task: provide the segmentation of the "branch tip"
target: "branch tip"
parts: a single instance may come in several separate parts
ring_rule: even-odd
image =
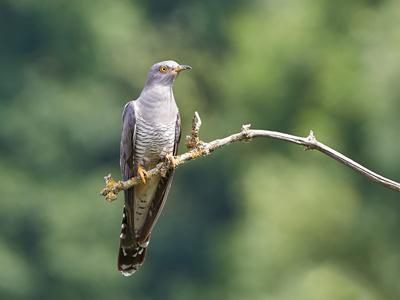
[[[197,111],[195,111],[195,113],[193,121],[192,125],[193,123],[197,129],[198,128],[201,126],[202,122],[200,117]]]
[[[198,135],[202,122],[199,115],[197,111],[196,111],[192,121],[192,125],[191,136],[186,136],[187,143],[185,144],[188,149],[194,148],[202,144],[202,141],[200,141]]]
[[[113,192],[109,192],[105,197],[108,202],[111,202],[117,199],[117,197]]]

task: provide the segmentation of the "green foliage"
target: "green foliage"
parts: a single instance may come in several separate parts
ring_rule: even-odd
[[[193,111],[198,110],[203,122],[199,137],[207,141],[240,131],[242,124],[252,123],[252,128],[275,130],[305,136],[312,129],[319,140],[397,182],[400,171],[399,132],[400,29],[397,25],[400,18],[399,1],[376,1],[210,1],[195,2],[135,1],[41,1],[3,0],[0,4],[0,75],[0,180],[2,189],[0,199],[0,299],[11,299],[340,299],[399,299],[400,245],[398,239],[400,226],[398,194],[372,183],[321,154],[274,140],[255,140],[249,144],[234,144],[178,169],[167,205],[153,232],[146,263],[133,277],[126,278],[117,273],[116,262],[122,207],[122,197],[110,205],[98,195],[104,184],[102,178],[110,172],[119,180],[119,144],[122,108],[126,102],[137,97],[143,87],[149,66],[158,61],[170,58],[194,68],[177,79],[174,90],[181,113],[183,136],[189,134]]]

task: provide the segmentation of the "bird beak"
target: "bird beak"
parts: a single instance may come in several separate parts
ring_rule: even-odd
[[[174,71],[178,73],[183,70],[192,69],[190,66],[186,65],[181,65],[171,70],[172,71]]]

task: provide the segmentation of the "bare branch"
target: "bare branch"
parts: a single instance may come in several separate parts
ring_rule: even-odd
[[[305,138],[291,135],[274,131],[262,130],[250,130],[250,124],[242,126],[241,132],[224,138],[215,140],[208,143],[203,142],[199,139],[198,134],[201,124],[201,119],[196,111],[192,124],[191,136],[186,137],[187,141],[186,145],[188,149],[193,149],[185,153],[175,157],[175,167],[202,156],[210,155],[216,149],[228,145],[233,142],[240,141],[250,142],[254,138],[260,137],[277,139],[300,145],[305,146],[305,150],[317,150],[327,155],[352,169],[371,180],[390,189],[400,192],[400,183],[393,181],[373,172],[338,152],[323,144],[317,141],[311,130],[309,136]],[[110,174],[105,177],[106,187],[102,190],[100,194],[106,197],[107,201],[111,201],[115,200],[119,191],[127,189],[136,185],[142,182],[141,178],[137,176],[126,181],[115,182]],[[148,178],[161,174],[165,174],[167,170],[173,167],[170,161],[166,161],[158,164],[156,167],[148,171]]]

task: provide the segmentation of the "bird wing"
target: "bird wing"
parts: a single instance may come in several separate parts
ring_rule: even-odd
[[[158,218],[161,213],[168,195],[171,185],[174,173],[174,169],[169,169],[166,174],[165,177],[161,177],[159,184],[153,199],[146,218],[142,227],[139,233],[138,243],[142,244],[145,243],[148,239],[153,228],[158,219]],[[178,146],[181,136],[181,121],[179,112],[178,112],[176,121],[175,132],[175,138],[173,151],[173,155],[176,156],[178,152]]]
[[[134,155],[134,147],[136,136],[136,125],[135,108],[135,104],[132,100],[125,105],[123,113],[123,125],[120,148],[120,163],[121,171],[123,176],[123,180],[128,180],[136,175]],[[134,212],[134,188],[129,189],[125,190],[124,194],[125,202],[125,207],[128,212]]]
[[[132,100],[125,105],[123,113],[123,126],[121,139],[120,150],[120,165],[123,176],[123,180],[127,180],[132,177],[133,177],[135,172],[134,167],[134,158],[133,153],[135,136],[136,126],[136,121],[134,103]],[[132,191],[133,196],[133,189],[128,189]]]
[[[140,253],[138,252],[137,245],[133,230],[128,219],[130,217],[129,211],[133,211],[134,201],[134,189],[133,187],[124,191],[124,196],[125,202],[122,221],[118,259],[118,270],[127,276],[134,273],[144,261],[146,253],[146,249],[139,249]],[[135,106],[132,100],[125,105],[123,113],[123,125],[120,148],[120,164],[123,180],[127,180],[135,176],[135,168],[133,151],[134,147],[136,127]]]

